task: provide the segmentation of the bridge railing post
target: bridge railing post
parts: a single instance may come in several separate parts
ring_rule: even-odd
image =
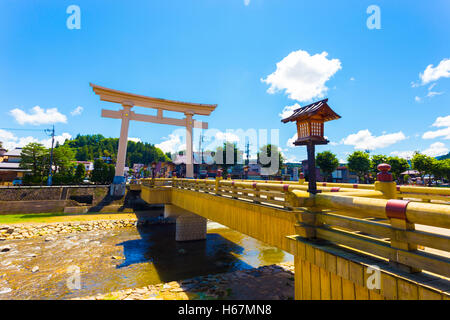
[[[172,178],[172,187],[176,187],[174,188],[178,187],[177,178],[175,174]]]
[[[222,177],[218,175],[217,175],[215,179],[215,193],[216,195],[220,195],[219,186],[220,186],[220,182],[222,179]]]
[[[303,185],[305,182],[304,174],[302,173],[299,174],[299,179],[298,181],[300,185]]]
[[[295,225],[296,234],[304,238],[308,239],[313,240],[317,238],[316,231],[316,227],[318,226],[317,217],[317,212],[321,211],[314,211],[317,210],[313,208],[307,209],[302,209],[298,208],[294,211],[296,215],[297,221]]]
[[[383,198],[388,199],[397,199],[397,195],[398,195],[396,183],[393,180],[392,174],[389,172],[392,167],[388,164],[383,163],[378,165],[377,167],[380,172],[377,175],[377,180],[374,185],[374,189],[383,193]]]
[[[383,198],[389,199],[386,205],[386,213],[392,227],[392,235],[390,241],[392,248],[401,250],[414,251],[418,249],[417,244],[412,244],[400,239],[406,239],[406,232],[415,230],[415,225],[407,221],[406,214],[406,208],[409,202],[404,200],[396,200],[398,197],[398,193],[396,184],[393,180],[392,174],[389,172],[392,167],[388,164],[382,163],[377,167],[380,172],[377,175],[377,180],[374,185],[375,190],[383,192]],[[411,273],[418,272],[421,271],[405,265],[398,261],[398,260],[396,255],[390,259],[390,264],[403,270]]]
[[[232,199],[237,199],[237,195],[238,195],[236,186],[235,185],[235,181],[232,181],[231,186],[231,193]]]

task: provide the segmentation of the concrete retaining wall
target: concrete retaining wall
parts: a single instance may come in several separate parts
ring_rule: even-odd
[[[0,201],[0,215],[9,214],[32,213],[48,213],[63,212],[69,201],[65,200],[37,200],[35,201]]]
[[[148,205],[140,199],[138,191],[128,191],[125,196],[118,198],[111,198],[109,195],[109,186],[66,186],[44,187],[36,186],[0,188],[0,214],[52,213],[55,212],[78,213],[95,212],[131,212],[134,210],[143,210],[147,209]]]
[[[4,187],[0,188],[0,201],[24,201],[47,200],[68,200],[80,198],[91,198],[91,202],[89,204],[95,205],[102,201],[108,193],[109,187],[101,185],[97,186],[89,185],[87,186],[81,185],[79,186],[36,186],[14,187]]]

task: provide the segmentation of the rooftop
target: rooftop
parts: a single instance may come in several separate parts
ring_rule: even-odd
[[[20,157],[22,152],[22,148],[16,148],[14,149],[9,151],[3,154],[3,156]]]
[[[315,114],[319,114],[320,113],[324,121],[328,121],[337,119],[342,118],[332,110],[327,103],[328,99],[324,99],[313,103],[294,110],[293,114],[286,118],[281,120],[284,123],[291,121],[303,120]]]

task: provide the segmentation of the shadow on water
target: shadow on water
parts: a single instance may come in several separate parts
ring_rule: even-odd
[[[206,240],[179,242],[175,241],[175,236],[176,228],[175,224],[165,224],[161,225],[139,226],[138,228],[141,238],[127,241],[117,244],[117,246],[122,246],[125,259],[122,264],[116,265],[118,269],[141,263],[152,263],[159,277],[163,282],[167,282],[189,278],[207,274],[213,274],[233,271],[243,269],[249,269],[253,267],[242,260],[238,257],[244,254],[245,248],[232,242],[220,235],[215,233],[208,233]]]

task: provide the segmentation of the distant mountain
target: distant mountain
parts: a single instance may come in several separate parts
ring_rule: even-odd
[[[450,152],[446,155],[444,155],[436,157],[437,161],[438,160],[450,159]]]

